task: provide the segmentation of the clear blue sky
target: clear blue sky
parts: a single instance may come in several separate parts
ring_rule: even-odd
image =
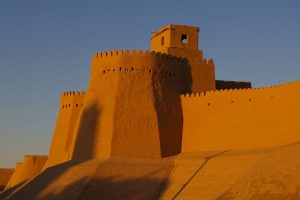
[[[300,79],[300,1],[296,0],[256,0],[231,0],[191,1],[185,0],[153,1],[111,1],[41,0],[1,0],[0,5],[0,167],[9,167],[21,160],[24,154],[47,154],[56,120],[59,103],[59,93],[65,90],[79,90],[86,89],[88,83],[90,66],[90,59],[93,54],[99,51],[118,49],[150,49],[150,33],[169,23],[201,26],[199,46],[204,52],[204,57],[213,58],[216,64],[216,79],[239,80],[252,81],[254,86],[270,85]]]

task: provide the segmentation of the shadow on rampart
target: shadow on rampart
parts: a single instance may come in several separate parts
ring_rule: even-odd
[[[138,199],[136,200],[143,199],[145,200],[150,199],[159,199],[159,198],[165,189],[169,185],[168,181],[163,181],[155,179],[149,178],[146,176],[142,177],[123,180],[114,180],[119,178],[115,177],[110,177],[98,179],[94,179],[89,183],[80,196],[79,200],[92,199],[104,199],[109,200],[126,199]]]
[[[0,193],[0,200],[4,200],[8,197],[15,191],[24,184],[27,180],[24,181],[8,189],[1,192]]]
[[[161,182],[160,180],[150,179],[146,177],[117,181],[113,180],[117,177],[109,177],[107,178],[95,179],[88,183],[78,196],[74,195],[74,194],[79,192],[78,188],[87,183],[87,178],[83,178],[69,185],[64,188],[58,193],[51,193],[46,195],[41,198],[38,198],[38,195],[34,195],[26,196],[26,194],[22,194],[23,197],[30,197],[30,199],[49,200],[59,200],[63,199],[82,200],[96,200],[100,199],[111,200],[129,200],[127,199],[136,200],[141,200],[139,199],[148,200],[154,200],[158,199],[163,194],[164,188],[167,188],[168,182]],[[15,200],[22,199],[20,195],[16,195],[9,200]]]
[[[60,177],[67,170],[71,167],[80,164],[84,162],[85,161],[71,161],[64,163],[51,167],[48,168],[39,175],[34,178],[27,183],[26,181],[23,182],[7,190],[0,194],[0,200],[10,200],[31,199],[40,199],[38,197],[43,190],[44,190]]]
[[[49,168],[19,191],[10,198],[10,200],[26,199],[53,200],[64,199],[81,200],[90,199],[88,200],[104,199],[108,200],[112,199],[116,200],[121,199],[141,199],[145,200],[152,199],[158,199],[169,185],[168,178],[173,168],[174,164],[171,163],[163,164],[149,162],[142,163],[128,160],[114,161],[108,160],[98,166],[92,177],[88,176],[83,177],[67,185],[62,182],[59,186],[58,190],[46,188],[54,181],[60,182],[59,178],[67,169],[81,163],[79,162],[74,164],[74,160],[53,168]]]
[[[95,103],[88,107],[89,108],[84,108],[84,109],[80,118],[79,126],[77,130],[77,135],[74,137],[76,137],[71,159],[88,159],[93,158],[94,150],[94,141],[96,140],[97,134],[97,122],[99,122],[100,115],[101,111],[99,107],[96,103]]]

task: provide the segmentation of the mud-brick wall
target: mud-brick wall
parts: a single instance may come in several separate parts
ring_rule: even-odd
[[[5,188],[12,175],[14,171],[14,169],[12,168],[0,168],[0,193]]]
[[[206,150],[215,150],[264,147],[283,145],[291,143],[300,140],[300,125],[299,121],[300,115],[300,82],[292,82],[268,88],[216,91],[200,95],[196,94],[181,96],[184,120],[182,152]]]
[[[188,63],[185,59],[158,53],[146,51],[125,51],[121,51],[104,52],[96,54],[93,58],[92,62],[90,82],[88,88],[82,113],[75,129],[73,155],[72,159],[80,159],[114,157],[163,157],[176,154],[180,152],[181,145],[182,123],[182,112],[180,100],[180,94],[185,92],[190,91],[191,80]]]
[[[85,93],[84,91],[68,91],[62,93],[60,97],[60,106],[59,110],[56,124],[52,139],[52,140],[49,152],[49,157],[44,167],[44,169],[66,161],[68,161],[70,152],[72,135],[74,131],[74,127],[78,119],[82,109],[84,101]]]
[[[39,174],[42,170],[47,160],[47,156],[43,155],[25,155],[23,160],[22,163],[17,163],[16,166],[15,170],[13,174],[6,187],[6,189],[16,186],[23,183],[28,180],[34,177]]]

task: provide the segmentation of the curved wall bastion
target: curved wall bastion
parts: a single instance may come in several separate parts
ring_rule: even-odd
[[[96,54],[93,58],[91,73],[91,77],[84,104],[81,117],[78,121],[75,129],[73,146],[72,159],[84,159],[126,156],[124,157],[149,157],[156,158],[174,155],[179,153],[181,148],[182,116],[182,111],[180,101],[180,94],[191,91],[190,83],[191,79],[189,72],[189,65],[185,59],[149,51],[115,51]]]

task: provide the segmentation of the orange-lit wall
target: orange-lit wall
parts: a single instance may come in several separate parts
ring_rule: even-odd
[[[82,114],[75,129],[76,133],[74,138],[73,159],[94,158],[100,158],[113,156],[134,157],[164,157],[169,155],[173,155],[180,152],[181,144],[182,122],[182,113],[180,101],[180,93],[190,91],[190,77],[186,60],[184,59],[153,52],[133,51],[126,50],[125,52],[121,51],[104,52],[93,57],[92,63],[90,81],[86,96]]]
[[[151,50],[158,52],[164,53],[188,59],[189,69],[191,73],[192,80],[191,91],[195,93],[198,92],[203,92],[211,90],[215,90],[215,66],[213,60],[207,60],[203,58],[202,51],[198,51],[198,40],[199,28],[195,27],[180,25],[176,25],[170,24],[157,31],[152,34],[151,41]],[[188,37],[187,42],[184,45],[181,41],[181,37],[184,33]],[[161,43],[162,38],[164,38],[164,44]]]
[[[70,150],[71,144],[71,140],[75,125],[79,117],[81,110],[83,106],[85,94],[83,91],[79,92],[69,91],[61,94],[60,101],[60,107],[58,116],[50,148],[49,155],[47,162],[44,167],[45,169],[54,165],[67,161],[69,157]]]
[[[20,171],[20,169],[22,165],[21,161],[20,163],[16,163],[16,165],[14,169],[13,173],[11,177],[6,185],[5,189],[8,189],[14,186],[16,181],[16,179],[18,175],[18,174]]]
[[[300,140],[300,125],[299,121],[300,115],[300,82],[294,82],[268,88],[218,91],[206,93],[206,96],[197,94],[181,96],[184,118],[182,151],[186,152],[206,150],[218,150],[242,148],[265,147],[275,146],[288,144]]]
[[[0,193],[5,188],[12,175],[14,171],[14,169],[12,168],[0,168]]]
[[[29,179],[32,178],[40,173],[43,167],[47,160],[47,156],[41,155],[25,155],[22,163],[17,163],[15,170],[5,189],[8,189],[19,184],[20,184]]]

